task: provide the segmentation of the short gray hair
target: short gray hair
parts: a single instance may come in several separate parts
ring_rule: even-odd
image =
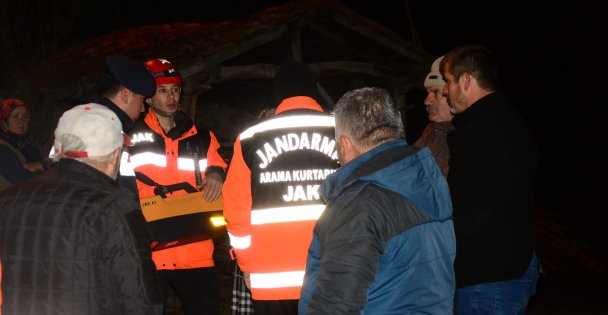
[[[401,116],[390,95],[385,89],[374,87],[363,87],[345,93],[336,104],[334,111],[336,126],[336,137],[346,133],[358,148],[367,151],[387,141],[398,139],[404,137],[404,130]]]

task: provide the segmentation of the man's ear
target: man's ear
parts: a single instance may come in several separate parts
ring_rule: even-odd
[[[467,72],[465,72],[461,77],[462,82],[461,83],[462,86],[465,91],[468,91],[474,86],[472,85],[477,83],[475,78],[470,74]]]
[[[123,86],[123,87],[120,88],[119,93],[119,99],[126,104],[129,100],[129,98],[132,93],[130,90]]]
[[[122,147],[120,147],[116,149],[111,153],[112,156],[109,162],[105,164],[105,168],[103,169],[99,169],[101,170],[107,175],[113,178],[113,179],[117,179],[117,175],[119,171],[122,154]]]
[[[347,163],[355,158],[360,155],[359,152],[354,145],[351,139],[344,135],[342,135],[337,139],[338,143],[338,151],[341,163],[343,164]]]
[[[343,151],[341,152],[343,155],[351,150],[352,150],[352,144],[351,140],[347,136],[341,135],[340,135],[338,139],[340,151],[341,150]]]

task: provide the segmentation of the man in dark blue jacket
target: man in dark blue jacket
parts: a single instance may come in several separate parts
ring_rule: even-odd
[[[101,87],[101,94],[93,96],[92,102],[106,106],[115,113],[120,120],[123,132],[128,133],[133,129],[135,120],[139,117],[144,110],[144,99],[154,95],[156,91],[156,83],[152,74],[140,63],[126,56],[118,54],[113,54],[106,57],[105,61],[108,74],[103,77]],[[128,152],[124,151],[122,154],[118,181],[120,186],[126,187],[137,195],[138,191],[134,173]]]
[[[402,138],[404,134],[401,117],[387,91],[377,88],[362,88],[345,93],[336,105],[335,113],[338,156],[342,166],[324,181],[320,192],[329,205],[316,224],[308,255],[304,282],[299,305],[299,314],[421,314],[452,314],[453,298],[455,287],[453,263],[456,254],[451,202],[447,184],[428,148],[420,149],[408,145]]]
[[[123,132],[127,133],[131,131],[134,125],[134,122],[144,110],[144,99],[154,95],[156,91],[156,84],[153,76],[142,64],[126,56],[116,54],[106,56],[106,67],[109,73],[102,80],[101,94],[93,97],[92,102],[104,105],[114,112],[121,121]]]

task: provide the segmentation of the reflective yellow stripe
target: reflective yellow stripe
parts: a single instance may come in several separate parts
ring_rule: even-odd
[[[298,127],[335,127],[335,121],[334,117],[309,115],[300,115],[296,116],[279,117],[269,120],[249,128],[240,134],[240,140],[243,140],[252,137],[254,134],[270,130],[283,129]]]
[[[230,241],[231,246],[236,249],[240,249],[240,250],[249,248],[251,244],[251,235],[249,235],[241,237],[236,236],[230,233],[228,233]]]
[[[262,209],[256,209],[251,211],[251,225],[258,225],[271,223],[288,222],[294,222],[312,220],[317,220],[324,211],[326,206],[322,204],[310,205],[274,208]]]
[[[304,274],[304,270],[299,271],[295,271],[272,273],[251,273],[250,276],[251,284],[252,288],[278,288],[287,287],[302,286]]]

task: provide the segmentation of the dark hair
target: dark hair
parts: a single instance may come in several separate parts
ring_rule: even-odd
[[[119,91],[122,84],[111,75],[109,73],[107,74],[102,76],[99,81],[99,94],[107,98],[113,97]]]
[[[500,82],[497,64],[494,53],[486,47],[479,45],[465,45],[458,46],[449,51],[441,62],[441,73],[443,74],[448,70],[452,75],[454,80],[458,80],[464,73],[468,73],[476,79],[480,87],[490,91],[494,91],[499,89]],[[449,69],[444,68],[449,66]]]

